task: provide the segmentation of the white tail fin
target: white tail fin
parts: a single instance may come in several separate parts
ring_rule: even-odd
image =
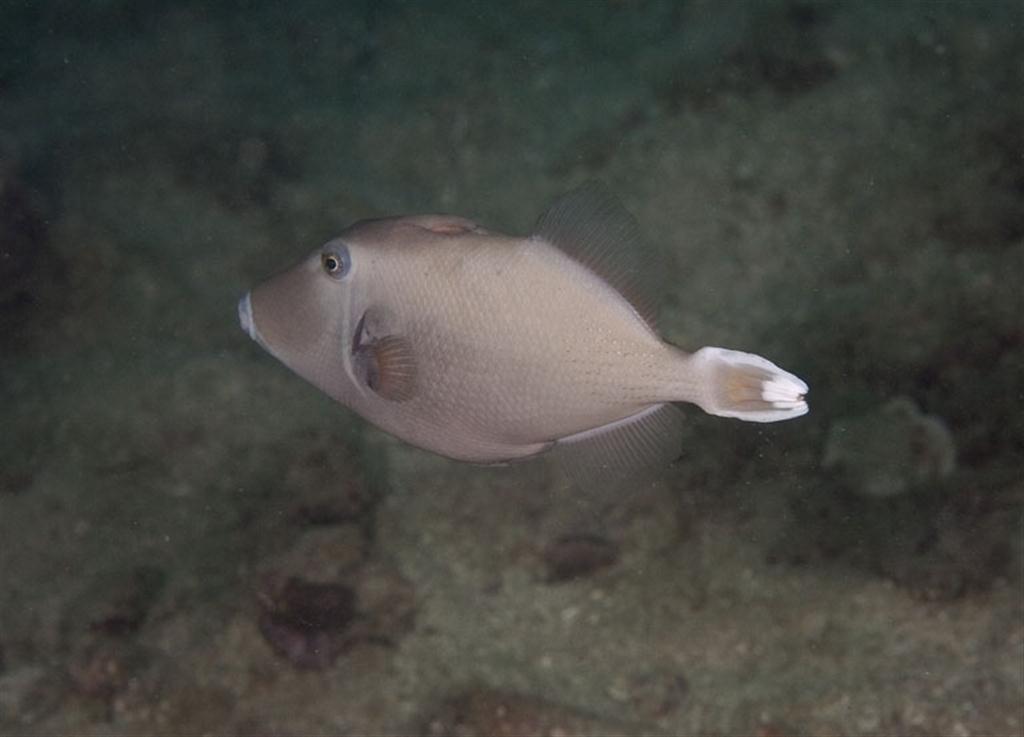
[[[704,347],[690,357],[703,381],[701,396],[697,403],[710,414],[755,422],[772,422],[796,418],[810,411],[805,398],[808,392],[808,385],[793,374],[785,371],[761,356],[717,347]]]

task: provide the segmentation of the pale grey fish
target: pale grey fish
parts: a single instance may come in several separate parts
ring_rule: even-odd
[[[469,220],[444,214],[359,221],[288,270],[258,286],[238,302],[243,330],[286,366],[378,427],[413,445],[454,459],[493,464],[534,456],[556,447],[592,474],[671,460],[679,453],[681,413],[672,402],[692,402],[710,414],[768,423],[798,417],[808,412],[806,383],[761,356],[709,346],[690,354],[662,340],[655,329],[649,299],[629,258],[642,253],[636,223],[620,204],[600,187],[590,185],[561,198],[541,217],[532,236],[521,238],[490,232]]]

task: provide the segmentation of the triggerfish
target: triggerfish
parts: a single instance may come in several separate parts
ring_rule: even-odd
[[[682,412],[672,403],[689,402],[711,414],[756,422],[775,422],[806,414],[807,384],[759,355],[709,346],[690,353],[662,340],[655,327],[653,301],[637,263],[646,259],[635,220],[602,186],[588,185],[561,198],[540,218],[531,236],[515,237],[489,231],[469,219],[445,215],[422,215],[358,221],[288,270],[259,285],[238,302],[241,327],[265,349],[293,371],[370,422],[411,444],[457,460],[497,464],[564,448],[566,457],[612,475],[627,467],[668,461],[679,454]]]

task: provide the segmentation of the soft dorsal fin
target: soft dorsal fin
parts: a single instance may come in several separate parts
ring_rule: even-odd
[[[533,237],[542,239],[561,250],[605,280],[625,298],[653,330],[656,326],[657,298],[654,276],[657,272],[656,254],[642,243],[640,229],[635,219],[605,186],[597,182],[590,182],[558,199],[539,219],[535,227]]]

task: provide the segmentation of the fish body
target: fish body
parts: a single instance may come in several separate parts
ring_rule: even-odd
[[[552,207],[529,238],[491,233],[467,219],[438,215],[391,218],[357,223],[289,270],[257,287],[239,303],[240,320],[247,332],[285,365],[372,423],[411,444],[455,459],[483,463],[503,462],[537,455],[557,445],[607,446],[601,456],[661,456],[677,441],[675,401],[693,402],[714,413],[761,421],[784,419],[807,412],[804,383],[761,357],[713,348],[690,354],[661,340],[642,300],[626,298],[637,286],[638,271],[619,262],[614,255],[635,246],[635,224],[625,210],[601,190],[587,189],[572,193]]]

